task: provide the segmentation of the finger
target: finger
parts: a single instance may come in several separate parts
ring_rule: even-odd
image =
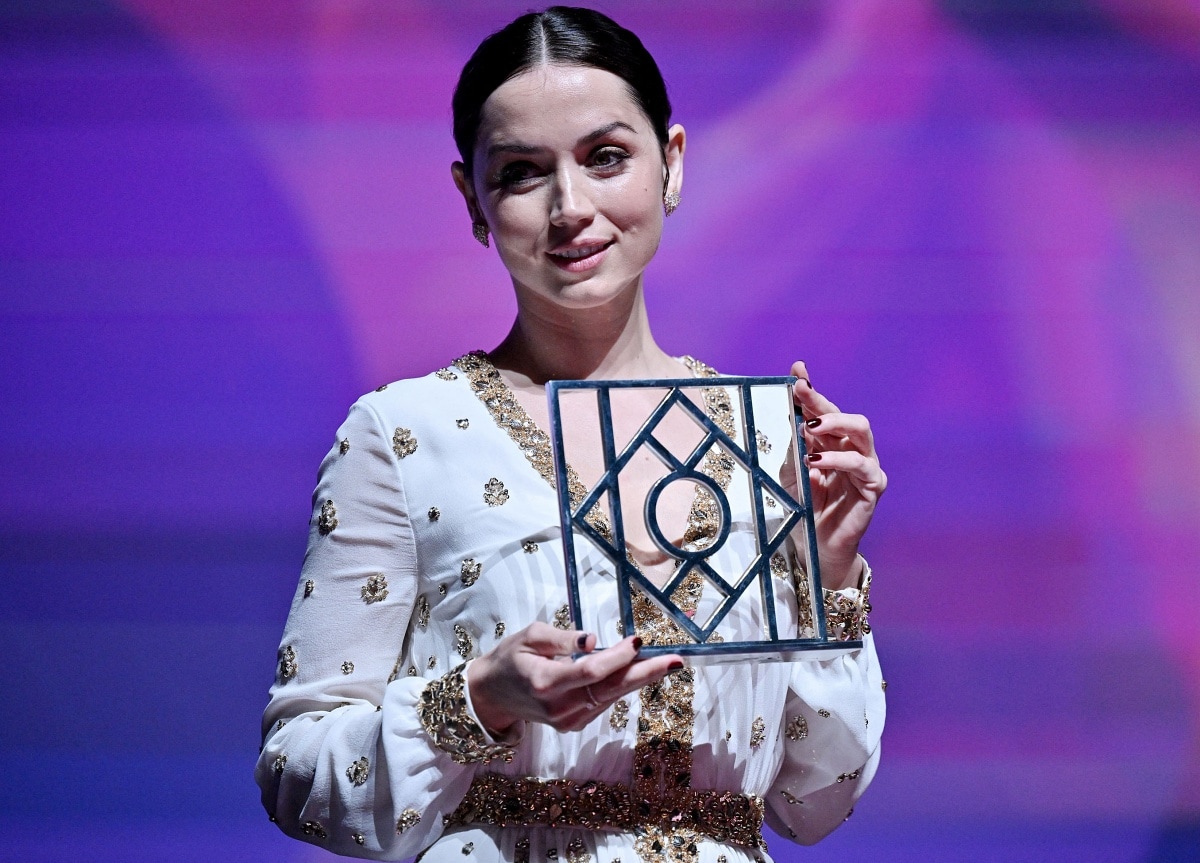
[[[579,651],[588,652],[595,644],[595,636],[578,630],[563,630],[542,622],[534,622],[516,635],[524,650],[546,657],[555,657],[570,656]]]
[[[848,477],[853,484],[861,491],[872,491],[877,495],[882,493],[886,487],[886,476],[876,460],[855,451],[838,451],[833,450],[809,454],[807,460],[810,468],[822,471],[834,470]]]
[[[805,435],[819,444],[817,448],[822,450],[835,447],[843,449],[850,447],[868,456],[875,457],[873,436],[869,422],[866,417],[860,414],[832,413],[810,419],[805,422]]]
[[[792,374],[800,379],[793,385],[792,391],[794,400],[806,417],[812,417],[830,413],[838,412],[837,406],[818,392],[812,385],[806,366],[803,362],[798,362],[792,365]]]
[[[578,690],[580,698],[571,705],[563,705],[553,723],[564,730],[579,730],[610,709],[617,700],[643,687],[661,681],[667,674],[685,667],[682,658],[673,654],[639,662],[618,671],[607,679]]]
[[[643,641],[639,636],[631,636],[611,647],[580,659],[575,663],[573,668],[576,686],[582,687],[598,683],[636,660]]]

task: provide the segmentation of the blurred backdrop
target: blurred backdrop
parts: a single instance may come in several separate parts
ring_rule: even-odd
[[[1190,0],[863,0],[735,3],[597,2],[640,35],[659,61],[689,135],[684,196],[646,281],[657,335],[669,351],[694,353],[728,373],[781,374],[798,357],[842,407],[870,415],[892,484],[865,548],[877,571],[873,621],[890,688],[883,769],[852,820],[815,849],[772,841],[778,861],[1161,861],[1200,860],[1200,1]],[[459,68],[481,38],[527,8],[526,2],[4,0],[0,23],[0,859],[16,861],[323,861],[326,853],[281,837],[262,811],[251,775],[276,647],[301,561],[315,471],[349,405],[360,392],[499,342],[515,308],[496,255],[477,246],[451,180],[450,94]]]

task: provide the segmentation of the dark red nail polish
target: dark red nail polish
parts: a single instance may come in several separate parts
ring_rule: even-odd
[[[813,452],[808,455],[807,459],[809,463],[820,461],[822,456],[820,452]]]
[[[673,672],[681,669],[684,667],[684,663],[679,660],[674,660],[668,667],[668,671]]]
[[[821,424],[822,420],[819,416],[805,421],[805,425],[811,429],[817,428]]]
[[[635,650],[640,650],[643,645],[643,639],[639,636],[634,636],[632,643]]]
[[[586,633],[579,636],[577,640],[577,647],[583,650],[586,646],[588,636]]]

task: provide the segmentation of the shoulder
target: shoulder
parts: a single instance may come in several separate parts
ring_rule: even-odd
[[[458,401],[471,395],[468,377],[460,365],[476,354],[467,354],[423,376],[395,380],[384,384],[361,396],[354,404],[350,411],[363,410],[378,417],[385,425],[392,420],[408,419],[415,422],[428,413],[443,414]]]

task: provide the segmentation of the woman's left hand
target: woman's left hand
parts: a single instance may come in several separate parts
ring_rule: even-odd
[[[856,586],[863,570],[858,558],[859,544],[871,520],[877,501],[886,488],[887,478],[880,466],[869,422],[864,415],[843,413],[828,399],[813,388],[805,363],[796,362],[790,372],[799,378],[793,388],[793,398],[806,421],[803,428],[808,454],[807,458],[823,587],[833,590]],[[798,498],[794,465],[789,457],[781,476],[788,491]]]

